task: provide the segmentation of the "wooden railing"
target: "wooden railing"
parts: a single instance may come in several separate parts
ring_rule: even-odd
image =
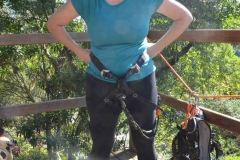
[[[28,104],[16,105],[10,106],[0,107],[0,118],[8,118],[18,116],[22,116],[31,114],[35,114],[44,112],[48,112],[61,110],[75,108],[81,107],[85,107],[86,106],[85,97],[78,97],[76,98],[66,99],[62,99],[50,101],[36,103]],[[204,107],[200,107],[203,111],[205,115],[206,120],[210,123],[225,129],[231,131],[240,135],[240,120],[211,110]],[[188,102],[180,100],[170,96],[165,95],[160,93],[161,97],[161,103],[174,108],[185,113],[187,112],[186,107],[187,109]]]
[[[45,112],[55,111],[86,106],[85,97],[76,97],[78,98],[67,99],[63,99],[37,103],[17,105],[0,107],[0,118],[7,118],[17,116],[22,116],[31,114],[35,114]],[[240,44],[240,30],[187,30],[176,40],[179,41],[204,42],[229,43]],[[57,43],[57,40],[50,34],[13,34],[11,35],[0,35],[0,46],[15,45],[25,45],[40,44]],[[240,135],[240,120],[214,111],[203,107],[199,107],[203,110],[206,120],[210,123],[230,131]],[[169,106],[186,113],[186,109],[188,102],[183,101],[172,97],[167,95],[161,94],[161,99],[163,104]],[[70,33],[70,34],[76,42],[90,42],[90,40],[87,33]],[[147,38],[154,39],[159,39],[167,31],[150,31]]]
[[[16,105],[10,106],[0,107],[0,118],[8,118],[18,116],[22,116],[31,114],[35,114],[44,112],[48,112],[68,109],[75,108],[85,107],[86,105],[85,97],[79,97],[75,98],[67,99],[62,99],[50,101],[36,103],[28,104]],[[230,131],[240,135],[240,120],[211,110],[203,107],[199,107],[203,110],[206,120],[210,123]],[[187,112],[187,104],[189,103],[163,94],[160,94],[161,98],[161,103],[174,108],[185,113]],[[129,156],[130,152],[136,153],[135,152],[135,148],[133,144],[131,138],[131,134],[130,136],[129,147],[129,151],[117,152],[118,156],[127,157]],[[115,158],[113,156],[111,160]],[[122,158],[125,159],[129,159],[127,158]]]
[[[177,41],[181,41],[202,42],[208,42],[227,43],[234,43],[239,44],[240,42],[240,30],[223,30],[211,29],[213,30],[205,29],[199,29],[197,30],[188,30],[183,33],[177,40]],[[47,33],[48,34],[12,34],[0,35],[0,46],[13,45],[21,45],[40,44],[57,43],[57,41],[51,34]],[[75,33],[70,33],[70,34],[76,42],[88,42],[90,41],[89,37],[87,33],[77,33],[73,32]],[[150,31],[148,35],[148,38],[153,39],[158,39],[167,31]]]

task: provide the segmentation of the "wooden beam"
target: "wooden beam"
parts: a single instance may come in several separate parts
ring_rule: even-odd
[[[28,104],[16,105],[10,106],[0,107],[0,118],[8,118],[16,116],[22,116],[31,114],[35,114],[45,112],[57,111],[62,110],[75,108],[80,107],[84,107],[86,106],[85,97],[81,97],[79,98],[64,99],[58,100],[48,101],[36,103]]]
[[[186,30],[177,40],[177,41],[181,41],[202,42],[208,42],[227,43],[232,43],[239,44],[240,42],[240,30],[229,30],[209,29],[198,29],[194,30]],[[45,33],[47,34],[10,34],[0,35],[0,46],[15,45],[22,45],[41,44],[58,43],[58,41],[49,33]],[[76,42],[90,42],[90,37],[89,39],[88,33],[82,32],[70,32],[69,34],[71,35]],[[158,39],[163,36],[163,34],[167,32],[164,30],[155,31],[151,30],[153,31],[149,31],[148,37],[151,39]]]
[[[229,30],[211,29],[197,29],[195,30],[186,30],[178,39],[177,37],[177,41],[181,41],[198,42],[208,42],[225,43],[240,44],[240,30]],[[147,38],[156,40],[163,36],[166,31],[150,31]]]
[[[236,118],[225,115],[214,111],[203,107],[200,107],[200,109],[202,109],[204,113],[205,119],[210,123],[225,129],[238,134],[240,135],[240,120],[236,119]],[[160,94],[162,103],[169,106],[181,111],[185,113],[187,112],[187,108],[188,102],[183,101],[163,94]]]
[[[58,43],[58,41],[49,33],[45,33],[47,34],[12,34],[0,35],[0,46],[15,45],[24,45],[41,44]],[[70,36],[77,42],[90,42],[90,40],[88,34],[88,33],[83,32],[77,33],[69,32]]]

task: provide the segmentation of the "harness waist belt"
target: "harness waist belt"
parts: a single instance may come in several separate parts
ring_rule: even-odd
[[[90,57],[93,63],[98,69],[101,73],[101,76],[104,78],[109,78],[118,79],[118,77],[113,74],[110,70],[106,68],[98,58],[91,52],[90,55]],[[126,79],[131,76],[140,72],[140,69],[142,65],[143,65],[147,58],[147,53],[144,52],[141,56],[140,55],[135,64],[135,65],[132,66],[127,73],[124,78],[125,79]]]

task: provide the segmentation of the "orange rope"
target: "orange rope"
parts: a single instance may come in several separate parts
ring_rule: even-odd
[[[208,95],[210,96],[206,95],[198,95],[193,91],[191,89],[178,74],[168,62],[160,52],[159,55],[164,61],[172,71],[183,84],[188,90],[192,96],[199,98],[240,98],[240,95],[217,95],[216,96]]]
[[[191,89],[184,81],[172,67],[160,52],[159,54],[160,56],[172,71],[183,84],[188,90],[192,95],[196,95],[195,94]]]

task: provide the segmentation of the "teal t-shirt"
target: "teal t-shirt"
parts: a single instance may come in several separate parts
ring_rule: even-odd
[[[115,5],[111,5],[105,0],[71,0],[74,7],[78,14],[83,18],[86,23],[91,41],[91,49],[95,56],[100,59],[104,66],[117,76],[123,76],[129,71],[130,67],[134,65],[140,55],[146,52],[146,46],[147,42],[146,37],[148,33],[149,29],[149,23],[151,17],[161,5],[163,0],[124,0],[119,4]],[[152,59],[149,56],[141,68],[140,73],[134,75],[128,78],[127,81],[131,81],[141,79],[149,75],[154,72],[156,68]],[[115,80],[107,78],[102,78],[99,70],[95,66],[91,61],[86,71],[90,74],[96,77],[105,81],[111,82],[115,83]]]

